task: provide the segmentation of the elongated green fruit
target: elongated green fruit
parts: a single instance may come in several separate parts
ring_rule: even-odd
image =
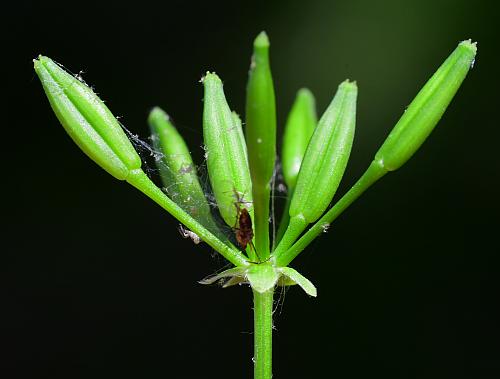
[[[175,127],[171,122],[169,116],[160,107],[155,107],[150,112],[147,120],[151,134],[150,137],[153,147],[156,152],[154,157],[156,165],[159,171],[164,188],[172,199],[178,191],[175,174],[175,169],[171,167],[176,165],[177,171],[181,169],[185,161],[185,157],[186,150],[189,155],[189,161],[192,162],[188,149],[182,137],[177,131]],[[168,161],[173,159],[173,162]],[[181,151],[179,156],[179,149]]]
[[[266,259],[269,255],[269,218],[270,184],[273,174],[276,155],[276,121],[275,96],[269,60],[269,40],[265,32],[261,32],[254,41],[254,48],[247,87],[246,110],[246,128],[245,132],[248,148],[249,164],[253,188],[253,197],[254,201],[256,248],[260,257]]]
[[[375,156],[375,160],[388,171],[392,171],[402,166],[418,149],[435,127],[457,91],[469,70],[474,60],[477,49],[475,44],[468,40],[460,43],[457,47],[420,91],[395,126]]]
[[[246,163],[248,167],[248,155],[246,143],[242,127],[242,124],[241,119],[237,113],[233,111],[232,113],[233,115],[233,119],[238,135],[239,143],[244,147]]]
[[[307,89],[303,88],[298,91],[295,101],[290,112],[286,123],[283,137],[282,160],[282,170],[285,182],[288,190],[285,204],[280,222],[276,239],[274,244],[280,241],[289,224],[289,209],[296,183],[297,178],[303,158],[309,142],[317,123],[317,119],[314,95]]]
[[[153,144],[156,150],[161,154],[158,158],[157,165],[160,171],[163,182],[171,198],[196,219],[198,215],[205,215],[210,214],[210,208],[199,183],[195,165],[194,165],[188,148],[184,140],[170,121],[168,115],[157,106],[149,114],[148,121],[152,135]]]
[[[164,184],[170,197],[194,218],[207,228],[213,232],[217,229],[210,213],[210,208],[198,179],[196,168],[193,162],[188,148],[184,140],[170,121],[169,117],[161,108],[155,107],[149,114],[148,121],[152,135],[153,146],[161,154],[157,159],[157,164]]]
[[[334,98],[329,106],[320,119],[308,146],[301,166],[289,211],[290,219],[289,226],[275,252],[278,256],[292,244],[309,223],[316,221],[327,208],[335,193],[342,177],[348,161],[353,141],[355,127],[357,87],[354,82],[345,81],[340,85]]]
[[[289,190],[293,190],[296,184],[297,178],[304,155],[317,123],[317,119],[314,96],[309,90],[304,88],[299,90],[294,103],[290,112],[285,126],[283,138],[282,161],[282,169],[285,181]]]
[[[364,174],[342,198],[326,213],[287,251],[281,254],[275,261],[278,266],[286,266],[320,234],[364,192],[388,172],[395,170],[400,167],[415,153],[431,132],[436,125],[466,76],[474,61],[477,50],[476,44],[469,40],[461,42],[458,46],[423,87],[393,129]]]
[[[269,183],[273,174],[276,151],[276,120],[275,99],[274,90],[269,61],[269,41],[265,32],[261,32],[254,41],[254,49],[247,87],[246,112],[246,138],[248,147],[250,170],[253,184],[259,186],[264,186]]]
[[[106,106],[90,88],[71,75],[47,57],[39,56],[38,60],[34,60],[34,68],[39,77],[54,112],[67,132],[74,141],[91,159],[116,178],[122,180],[126,179],[130,171],[141,167],[141,160],[116,119]]]
[[[302,163],[290,209],[290,218],[303,217],[307,223],[311,223],[321,216],[333,197],[342,177],[349,158],[354,136],[356,112],[357,86],[354,82],[345,81],[339,87],[333,100],[321,118],[309,144]]]
[[[250,213],[252,209],[252,185],[246,155],[246,148],[241,137],[241,131],[228,105],[224,95],[222,83],[218,76],[213,73],[207,73],[203,80],[205,94],[204,99],[203,124],[204,140],[207,157],[207,165],[213,191],[222,217],[229,226],[234,227],[237,223],[237,209],[248,208]]]

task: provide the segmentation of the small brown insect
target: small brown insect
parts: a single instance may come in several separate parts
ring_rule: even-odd
[[[253,229],[252,221],[249,213],[246,207],[241,207],[241,204],[246,204],[243,198],[237,191],[233,189],[234,194],[235,198],[235,205],[237,213],[236,220],[236,224],[234,228],[235,234],[236,239],[238,243],[242,250],[246,250],[248,243],[252,244],[253,236],[254,236]]]
[[[235,228],[235,233],[236,239],[238,243],[243,250],[246,250],[247,245],[252,243],[253,237],[254,236],[252,222],[251,218],[246,208],[239,209],[238,205],[238,221],[237,228]]]

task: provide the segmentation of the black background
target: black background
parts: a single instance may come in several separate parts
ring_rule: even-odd
[[[320,296],[313,300],[296,288],[290,289],[275,313],[274,368],[275,378],[500,378],[498,302],[499,159],[497,10],[488,1],[332,1],[231,3],[164,1],[77,3],[19,1],[15,9],[4,9],[4,93],[8,117],[3,126],[5,227],[2,286],[2,377],[61,378],[249,378],[252,373],[252,333],[251,292],[245,287],[226,289],[198,285],[196,281],[226,265],[208,246],[196,246],[179,236],[176,220],[131,187],[112,178],[80,152],[60,127],[33,72],[31,60],[41,53],[57,60],[91,84],[130,131],[147,138],[146,117],[152,105],[164,106],[186,138],[198,163],[202,162],[201,135],[202,88],[198,81],[206,70],[215,70],[223,79],[230,106],[242,114],[252,40],[263,29],[270,35],[280,131],[297,89],[305,85],[315,93],[320,114],[344,78],[356,79],[359,86],[357,129],[351,160],[338,193],[343,194],[365,169],[372,156],[413,96],[460,40],[471,38],[479,43],[476,63],[436,130],[411,161],[373,187],[291,265],[315,282]]]

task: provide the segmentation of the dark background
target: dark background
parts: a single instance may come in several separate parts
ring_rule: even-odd
[[[338,194],[344,193],[358,178],[410,100],[461,39],[478,40],[477,62],[435,131],[413,159],[369,190],[320,238],[292,264],[318,286],[319,298],[309,298],[296,287],[289,290],[275,312],[274,369],[275,378],[500,378],[498,291],[499,172],[498,77],[498,11],[490,1],[328,1],[324,0],[238,3],[148,2],[57,3],[20,1],[14,9],[4,9],[3,62],[6,66],[3,91],[8,117],[3,126],[5,227],[2,284],[2,377],[59,378],[249,378],[252,372],[252,295],[247,287],[226,289],[199,285],[196,281],[226,265],[208,246],[196,246],[179,236],[176,220],[131,187],[114,179],[82,154],[57,123],[30,62],[40,53],[57,60],[91,84],[130,131],[147,138],[146,116],[152,105],[164,106],[186,138],[198,163],[202,160],[201,137],[202,88],[198,81],[206,70],[214,70],[223,78],[230,105],[242,114],[252,40],[263,29],[270,34],[279,126],[283,125],[297,89],[305,85],[315,93],[320,114],[343,79],[356,79],[359,86],[357,130],[351,159]]]

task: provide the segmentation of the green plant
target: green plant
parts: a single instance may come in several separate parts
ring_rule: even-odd
[[[201,187],[188,148],[165,112],[158,108],[153,109],[148,119],[158,168],[167,193],[158,188],[143,171],[141,159],[114,116],[92,90],[47,57],[39,56],[34,65],[54,112],[70,136],[87,155],[117,179],[126,181],[144,193],[179,220],[185,226],[184,233],[196,242],[204,241],[235,266],[200,282],[206,285],[224,279],[224,286],[247,282],[252,288],[254,300],[255,378],[271,379],[273,293],[276,286],[300,285],[310,296],[316,296],[316,289],[310,281],[288,266],[296,256],[370,186],[387,173],[401,167],[416,151],[435,127],[472,65],[476,54],[476,45],[470,41],[462,41],[416,96],[377,153],[365,173],[341,199],[328,209],[346,167],[353,141],[356,115],[357,84],[347,81],[341,83],[332,101],[318,122],[313,95],[307,90],[299,90],[285,127],[282,156],[283,173],[288,189],[288,197],[277,235],[270,233],[269,210],[276,155],[276,123],[274,91],[269,61],[269,40],[264,32],[255,39],[247,92],[245,135],[239,116],[231,110],[225,98],[222,83],[215,73],[207,73],[203,80],[205,95],[203,115],[203,129],[209,177],[220,216],[233,229],[235,237],[224,234],[214,220],[211,208]]]

